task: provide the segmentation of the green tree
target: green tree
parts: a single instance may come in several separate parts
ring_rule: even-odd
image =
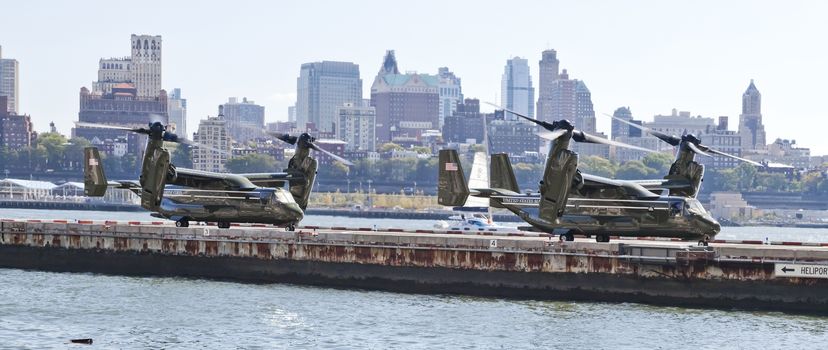
[[[755,182],[757,171],[756,166],[746,163],[742,163],[734,170],[737,176],[739,185],[738,190],[743,191],[750,191],[754,190]]]
[[[41,170],[54,169],[52,170],[62,169],[62,164],[64,157],[65,148],[68,141],[64,136],[58,133],[42,133],[44,134],[39,134],[36,143],[36,149],[38,153],[38,160],[37,164]],[[45,158],[45,162],[40,161]]]
[[[188,145],[182,144],[178,144],[171,150],[171,163],[177,167],[188,168],[193,168],[192,153],[191,149]]]
[[[380,153],[384,153],[389,152],[395,150],[399,151],[404,149],[403,147],[397,144],[388,142],[384,144],[379,147],[379,151]]]
[[[68,170],[81,170],[83,167],[84,153],[84,149],[91,146],[91,143],[87,139],[80,137],[76,137],[69,140],[64,149],[64,168]]]
[[[646,179],[657,174],[657,170],[646,166],[642,161],[635,160],[623,163],[618,169],[616,173],[616,177],[620,179]]]
[[[606,177],[615,177],[618,167],[610,161],[604,158],[597,156],[588,156],[579,161],[579,169],[583,172],[594,175]]]
[[[655,169],[657,173],[665,175],[668,173],[671,166],[674,161],[673,156],[665,153],[657,152],[659,153],[650,153],[645,156],[642,160],[643,164],[650,168]]]
[[[225,168],[229,171],[235,173],[249,173],[272,172],[277,170],[277,162],[272,156],[264,154],[253,153],[239,157],[235,157],[227,161]]]
[[[485,152],[486,150],[486,149],[485,145],[481,144],[475,144],[470,146],[469,150],[473,152]]]

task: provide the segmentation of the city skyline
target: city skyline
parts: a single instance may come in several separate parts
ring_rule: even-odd
[[[406,6],[406,12],[425,13],[437,5],[443,13],[472,13],[474,20],[457,19],[454,25],[411,31],[391,18],[377,18],[364,9],[381,5],[372,1],[358,6],[335,3],[246,4],[230,9],[213,2],[194,8],[187,4],[167,4],[162,12],[153,11],[156,6],[143,6],[127,17],[110,16],[101,2],[74,4],[53,3],[48,6],[26,3],[7,4],[7,26],[29,30],[0,32],[3,56],[17,59],[20,69],[20,114],[30,114],[37,131],[44,132],[53,120],[60,132],[67,134],[78,113],[77,90],[95,80],[98,59],[128,53],[124,38],[132,34],[161,35],[164,39],[163,89],[181,88],[188,98],[188,124],[195,126],[231,96],[247,96],[267,107],[266,122],[287,120],[287,107],[295,103],[297,73],[302,63],[327,60],[352,62],[366,68],[361,78],[368,82],[386,50],[396,50],[402,67],[431,75],[441,67],[448,67],[463,79],[463,95],[497,103],[504,60],[517,56],[528,59],[533,81],[538,81],[538,62],[544,49],[556,49],[562,68],[589,83],[596,114],[611,113],[619,107],[629,106],[635,119],[647,121],[674,108],[711,118],[725,115],[737,121],[741,111],[741,95],[751,78],[762,91],[762,115],[769,144],[777,138],[796,139],[799,145],[812,148],[814,154],[828,154],[828,145],[821,141],[820,83],[828,74],[824,61],[828,50],[818,44],[819,34],[828,31],[828,25],[819,20],[827,5],[814,2],[796,2],[779,5],[769,2],[668,4],[644,2],[589,4],[558,4],[532,3],[535,9],[519,19],[501,16],[503,3],[440,3],[427,1]],[[328,25],[345,12],[349,17],[349,26],[333,29]],[[609,118],[598,117],[598,131],[609,132]],[[371,40],[360,40],[358,45],[348,38],[371,33]],[[464,40],[443,40],[447,29]],[[363,96],[370,96],[370,84],[363,84]],[[557,13],[567,13],[549,20],[553,5]],[[301,26],[307,29],[300,37],[294,29]],[[306,26],[309,20],[318,21],[319,26]],[[491,26],[496,21],[505,25]]]

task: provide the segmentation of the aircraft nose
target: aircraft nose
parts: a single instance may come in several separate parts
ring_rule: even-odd
[[[296,222],[300,221],[303,217],[304,215],[304,211],[300,208],[298,204],[294,203],[287,203],[283,206],[285,206],[286,211]]]

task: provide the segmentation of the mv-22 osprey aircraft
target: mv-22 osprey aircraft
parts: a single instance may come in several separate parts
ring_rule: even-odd
[[[507,154],[492,155],[491,172],[491,188],[468,188],[458,155],[455,150],[440,150],[439,162],[438,203],[448,206],[462,205],[469,196],[489,198],[491,206],[510,210],[532,226],[529,230],[560,234],[562,239],[574,240],[574,234],[594,235],[597,242],[608,242],[610,235],[673,237],[690,240],[699,240],[699,244],[705,244],[720,231],[720,224],[706,211],[695,196],[704,169],[680,152],[676,162],[686,162],[675,166],[677,175],[682,169],[688,169],[698,177],[682,178],[676,175],[665,180],[642,180],[653,189],[676,188],[668,195],[656,194],[635,181],[610,179],[580,172],[577,168],[578,155],[568,149],[570,141],[605,144],[644,150],[638,147],[596,137],[575,129],[569,121],[563,120],[552,123],[540,121],[506,110],[547,129],[538,135],[551,141],[539,194],[521,194]],[[685,195],[692,190],[693,196]]]
[[[107,181],[98,150],[93,147],[85,148],[85,195],[90,196],[103,196],[108,187],[129,189],[141,197],[141,206],[159,217],[175,220],[178,227],[188,227],[190,221],[215,222],[219,228],[229,228],[231,223],[259,223],[270,224],[294,230],[296,225],[303,217],[314,182],[317,168],[317,161],[309,155],[310,150],[320,151],[345,164],[352,165],[348,161],[314,145],[315,139],[305,132],[297,137],[284,134],[268,133],[273,137],[297,147],[284,172],[247,174],[227,174],[179,168],[170,163],[170,152],[164,147],[163,142],[175,142],[213,149],[207,146],[197,144],[167,131],[161,122],[150,122],[148,128],[131,128],[85,123],[76,123],[83,127],[113,128],[148,135],[148,140],[143,160],[141,175],[138,181]],[[181,186],[181,194],[164,194],[166,185]],[[283,188],[286,183],[290,189]]]

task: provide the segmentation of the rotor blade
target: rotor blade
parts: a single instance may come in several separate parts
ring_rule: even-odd
[[[282,133],[270,132],[269,131],[265,133],[271,136],[289,144],[293,145],[297,142],[297,137]]]
[[[582,131],[576,130],[573,134],[573,139],[577,142],[601,144],[620,147],[632,149],[650,153],[657,153],[658,151],[638,146],[631,145],[617,141],[607,139],[588,134]]]
[[[75,126],[94,128],[104,128],[109,129],[129,131],[139,133],[145,133],[145,129],[141,128],[132,128],[128,127],[118,126],[103,124],[90,123],[82,122],[75,122]]]
[[[686,145],[695,153],[699,155],[707,156],[711,157],[711,155],[707,153],[706,153],[697,147],[694,143],[690,142],[686,142]]]
[[[665,134],[651,129],[611,115],[604,113],[603,114],[618,121],[641,130],[652,135],[669,144],[673,146],[678,146],[682,140],[680,138],[670,135]]]
[[[743,158],[733,155],[704,146],[700,145],[699,149],[700,148],[709,153],[710,153],[731,158],[738,160],[757,166],[766,166],[758,162]]]
[[[339,156],[321,148],[316,145],[312,143],[308,143],[310,148],[323,153],[340,162],[348,166],[352,166],[355,165],[351,162]]]
[[[228,157],[232,156],[232,153],[224,150],[207,145],[199,143],[183,138],[178,137],[177,141],[168,141],[173,142],[179,143],[193,147],[201,148],[220,153],[228,156]]]
[[[505,108],[501,106],[494,104],[490,102],[484,102],[496,108],[501,109],[507,112],[529,121],[534,123],[550,131],[553,131],[557,128],[553,124],[535,119]]]
[[[551,141],[553,141],[557,139],[563,135],[568,131],[564,129],[557,129],[559,130],[552,131],[544,130],[536,133],[536,135],[540,137],[541,138]]]

